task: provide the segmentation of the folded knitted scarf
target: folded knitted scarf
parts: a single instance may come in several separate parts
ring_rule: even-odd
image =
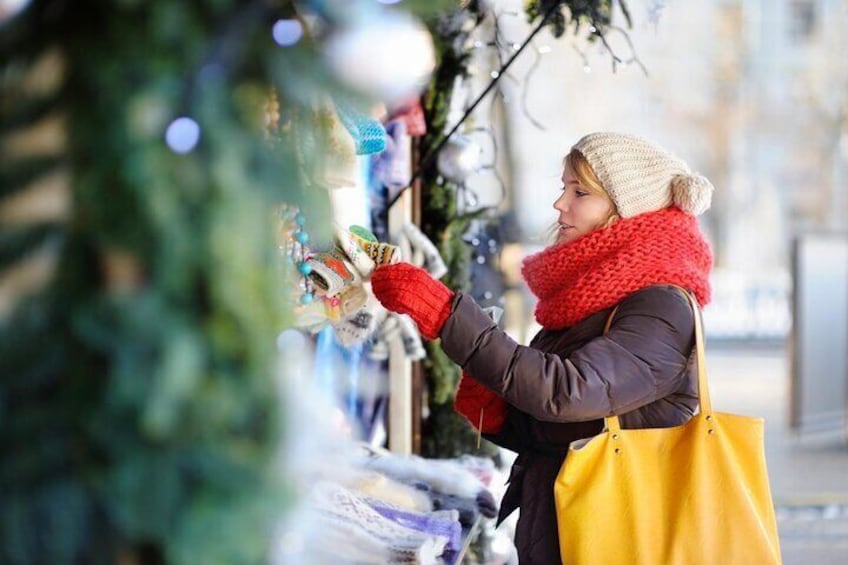
[[[429,535],[405,526],[384,517],[353,492],[335,483],[320,481],[313,486],[308,501],[319,517],[323,529],[322,534],[327,542],[335,542],[323,548],[337,554],[340,562],[412,564],[434,564],[445,549],[450,536],[444,535]]]
[[[352,477],[347,480],[345,486],[368,497],[378,498],[399,508],[421,512],[427,512],[432,510],[432,502],[426,494],[415,488],[386,476],[378,472],[357,468],[357,471],[348,474]]]
[[[695,216],[672,207],[617,221],[608,228],[595,230],[574,241],[554,245],[523,260],[522,273],[531,290],[538,298],[535,314],[538,324],[548,329],[559,329],[572,326],[589,316],[616,304],[629,295],[648,286],[663,284],[674,284],[693,291],[702,307],[710,301],[709,273],[712,266],[712,253],[699,228]]]
[[[448,541],[445,549],[455,551],[460,549],[462,528],[459,519],[459,512],[455,510],[449,510],[424,513],[415,512],[399,509],[375,499],[365,499],[367,503],[382,516],[405,527],[430,535],[446,537]]]

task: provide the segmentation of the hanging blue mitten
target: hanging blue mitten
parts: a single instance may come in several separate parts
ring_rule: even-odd
[[[343,100],[335,99],[335,104],[339,119],[353,138],[356,146],[356,153],[360,155],[372,154],[382,152],[386,147],[387,132],[379,120],[370,117],[356,110],[349,104]]]

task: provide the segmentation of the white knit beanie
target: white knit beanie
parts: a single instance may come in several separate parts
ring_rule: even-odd
[[[709,209],[714,188],[708,179],[691,171],[685,162],[656,145],[634,135],[605,132],[587,134],[572,147],[585,157],[615,205],[620,216],[626,218],[661,209],[674,205],[687,212],[698,215]]]

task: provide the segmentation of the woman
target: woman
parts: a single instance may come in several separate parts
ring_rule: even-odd
[[[455,293],[419,269],[404,263],[378,268],[371,280],[376,297],[390,310],[411,315],[427,339],[441,338],[442,349],[463,369],[455,407],[490,440],[518,453],[501,507],[500,520],[521,507],[515,538],[521,565],[558,563],[560,558],[553,484],[572,441],[600,433],[604,416],[619,415],[623,428],[670,427],[686,422],[698,407],[696,373],[688,361],[694,345],[694,315],[681,287],[693,292],[702,307],[710,300],[708,277],[713,258],[694,217],[708,209],[713,188],[706,178],[692,173],[684,162],[642,138],[616,133],[592,133],[578,140],[564,161],[562,192],[553,205],[558,214],[556,243],[523,261],[522,274],[538,300],[535,315],[542,328],[527,347],[517,345],[466,295]],[[604,335],[605,322],[617,306],[608,334]]]

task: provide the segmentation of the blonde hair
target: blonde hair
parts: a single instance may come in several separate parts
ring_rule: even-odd
[[[572,149],[563,160],[564,166],[568,166],[578,179],[581,185],[590,193],[601,196],[608,200],[611,206],[611,210],[609,215],[601,227],[605,228],[608,227],[620,219],[616,206],[603,186],[586,158],[577,149]]]
[[[570,169],[587,192],[604,197],[610,204],[610,214],[598,229],[606,228],[612,225],[621,218],[614,203],[600,181],[586,158],[577,149],[573,149],[563,158],[563,166]],[[553,244],[556,240],[559,228],[559,224],[553,224],[548,231],[548,241]]]

